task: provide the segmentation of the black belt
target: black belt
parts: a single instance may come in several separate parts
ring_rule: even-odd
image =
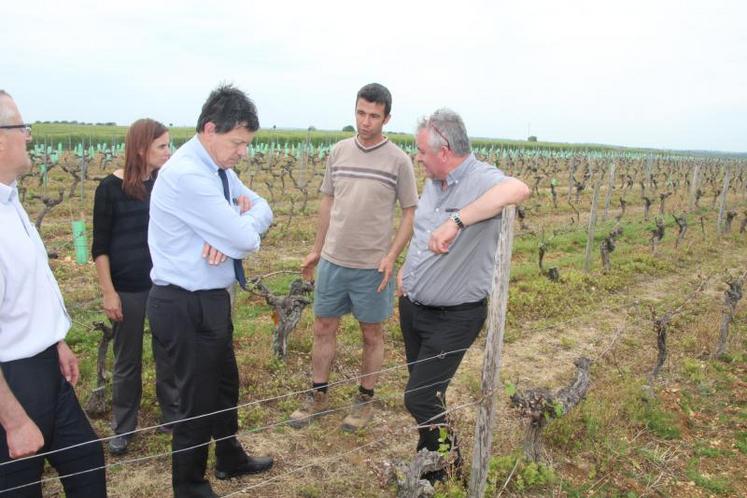
[[[191,293],[189,294],[202,293],[222,292],[227,292],[227,289],[223,288],[209,289],[205,289],[192,291],[188,290],[176,285],[172,284],[162,285],[154,284],[154,287],[157,287],[165,289],[170,289],[178,291],[184,293]]]
[[[464,311],[473,309],[485,306],[487,303],[487,298],[483,298],[483,299],[479,301],[449,306],[438,306],[428,305],[421,303],[417,301],[410,301],[412,304],[421,309],[432,311],[447,312]]]

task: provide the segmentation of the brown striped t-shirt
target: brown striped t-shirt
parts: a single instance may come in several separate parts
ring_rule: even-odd
[[[397,146],[388,140],[366,149],[354,137],[338,142],[333,148],[328,159],[324,180],[320,188],[321,192],[334,197],[330,217],[330,222],[322,252],[323,258],[339,266],[362,269],[375,269],[389,250],[394,232],[393,221],[396,200],[402,209],[416,206],[418,198],[413,166],[409,156]]]

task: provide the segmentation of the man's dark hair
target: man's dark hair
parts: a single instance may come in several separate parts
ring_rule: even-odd
[[[388,89],[379,83],[370,83],[361,88],[358,93],[356,99],[356,105],[358,100],[359,99],[363,99],[369,102],[385,105],[385,117],[390,115],[392,103],[392,96]]]
[[[220,86],[211,92],[201,111],[196,128],[197,133],[203,132],[206,124],[212,121],[216,126],[216,133],[228,133],[236,127],[243,127],[252,132],[259,130],[259,123],[256,106],[246,94],[232,85],[228,84]]]

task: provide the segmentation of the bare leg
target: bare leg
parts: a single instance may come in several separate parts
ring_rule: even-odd
[[[360,383],[363,388],[372,390],[376,383],[378,376],[378,372],[383,365],[385,344],[383,334],[383,328],[381,323],[366,323],[360,322],[360,326],[363,334],[363,360],[361,370],[362,377]]]
[[[323,383],[328,382],[332,364],[336,351],[336,336],[340,320],[339,317],[316,317],[314,324],[314,338],[312,350],[312,381],[315,383]]]

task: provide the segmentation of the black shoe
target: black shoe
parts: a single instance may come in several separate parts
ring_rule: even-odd
[[[427,480],[431,485],[435,487],[438,482],[444,482],[449,478],[445,469],[440,469],[434,471],[426,472],[422,474],[421,479]]]
[[[230,469],[221,469],[216,466],[215,471],[215,478],[222,480],[249,474],[255,474],[267,471],[272,467],[274,462],[271,457],[253,457],[246,455],[245,460],[237,466]]]
[[[121,455],[126,453],[128,446],[130,437],[126,435],[122,435],[114,438],[110,440],[108,444],[111,455]]]
[[[207,480],[203,482],[194,483],[196,482],[186,483],[174,488],[174,498],[218,498],[219,495],[215,493]]]

